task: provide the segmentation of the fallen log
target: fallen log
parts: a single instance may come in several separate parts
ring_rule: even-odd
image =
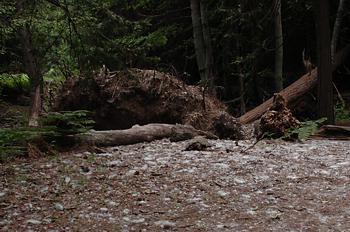
[[[315,135],[312,136],[312,138],[324,138],[331,139],[346,140],[350,140],[350,127],[348,126],[330,125],[324,125],[317,131]]]
[[[98,146],[113,146],[133,144],[143,142],[148,142],[165,138],[169,138],[173,141],[179,141],[184,140],[191,139],[197,136],[203,136],[209,139],[217,139],[217,136],[210,133],[195,129],[191,126],[187,125],[174,124],[176,125],[168,124],[149,124],[142,126],[136,125],[129,129],[121,130],[112,130],[98,131],[92,130],[88,132],[82,134],[76,135],[77,142],[82,144],[86,144]]]
[[[310,72],[304,75],[296,81],[278,93],[285,98],[288,103],[296,99],[301,96],[317,84],[317,67]],[[260,117],[272,106],[273,102],[273,97],[272,97],[261,104],[240,117],[239,116],[238,121],[242,124],[246,124],[252,122]],[[350,44],[336,54],[334,64],[333,62],[332,69],[333,71],[339,66],[343,63],[346,57],[350,52]]]

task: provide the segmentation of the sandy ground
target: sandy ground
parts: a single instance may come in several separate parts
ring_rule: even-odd
[[[350,141],[309,140],[303,143],[290,143],[278,141],[261,141],[252,148],[243,153],[254,141],[240,141],[237,145],[234,141],[210,140],[211,147],[206,151],[184,151],[188,142],[171,143],[167,139],[154,142],[108,148],[105,153],[95,154],[88,152],[60,155],[31,160],[17,161],[0,165],[0,228],[5,231],[190,231],[350,231]]]

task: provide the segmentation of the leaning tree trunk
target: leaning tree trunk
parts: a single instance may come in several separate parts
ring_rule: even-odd
[[[337,11],[336,18],[333,29],[331,44],[331,52],[332,62],[334,62],[334,55],[336,51],[337,44],[339,36],[340,27],[342,22],[343,17],[344,7],[345,0],[340,0],[339,3]]]
[[[275,5],[276,9],[275,16],[275,78],[274,76],[275,82],[275,88],[277,92],[281,91],[283,88],[283,33],[282,29],[281,12],[281,0],[275,0]]]
[[[296,99],[304,94],[308,91],[313,87],[314,87],[317,82],[317,69],[313,69],[310,75],[309,72],[303,76],[283,90],[280,93],[286,100],[288,103]],[[271,98],[261,104],[243,115],[238,119],[240,123],[245,124],[252,122],[260,117],[272,106],[273,98]],[[332,66],[333,71],[346,60],[346,58],[350,52],[350,45],[348,45],[336,54],[334,63]]]
[[[203,35],[203,31],[201,19],[200,8],[200,0],[191,0],[191,13],[193,29],[194,42],[196,59],[200,76],[202,81],[206,81],[207,79],[206,60],[205,45]]]
[[[329,13],[329,0],[314,0],[314,5],[316,12],[316,35],[317,41],[318,61],[317,65],[318,69],[318,117],[326,117],[329,124],[334,124],[334,117],[333,96],[332,73],[331,50],[330,36]]]

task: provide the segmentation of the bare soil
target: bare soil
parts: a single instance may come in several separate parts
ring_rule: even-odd
[[[20,160],[0,165],[0,228],[5,231],[198,231],[350,231],[350,143],[346,141],[312,140],[301,143],[290,143],[278,141],[261,141],[252,148],[244,151],[253,144],[253,140],[235,142],[226,140],[209,140],[211,147],[206,151],[184,151],[189,141],[174,143],[164,140],[148,143],[108,148],[105,153],[96,154],[87,152],[64,154],[32,160]]]

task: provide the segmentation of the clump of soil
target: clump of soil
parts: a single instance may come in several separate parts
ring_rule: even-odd
[[[283,97],[283,96],[279,94],[275,94],[273,100],[273,106],[261,117],[260,124],[260,133],[262,134],[266,133],[271,134],[278,136],[282,136],[288,129],[296,126],[299,125],[299,121],[295,118],[291,112],[287,107],[287,105],[286,101]]]
[[[190,125],[201,130],[213,132],[221,138],[241,138],[241,133],[240,126],[236,119],[227,113],[227,109],[218,99],[203,91],[201,87],[187,85],[173,76],[153,70],[149,70],[131,69],[122,71],[110,72],[103,68],[96,74],[89,78],[72,78],[68,80],[64,86],[59,98],[56,103],[55,110],[73,110],[84,109],[93,111],[95,116],[96,125],[96,129],[126,129],[136,124],[144,125],[150,123],[168,123],[173,124],[177,123]]]

